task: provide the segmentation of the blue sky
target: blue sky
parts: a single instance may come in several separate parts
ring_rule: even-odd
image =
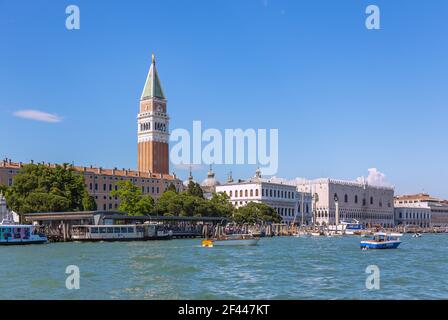
[[[74,1],[42,1],[0,0],[0,156],[19,161],[73,162],[83,165],[91,164],[106,167],[136,167],[136,118],[140,95],[150,63],[151,52],[156,52],[158,70],[167,97],[172,129],[181,128],[192,129],[192,120],[201,120],[204,128],[279,128],[279,176],[284,178],[305,177],[309,178],[326,177],[350,179],[367,174],[367,169],[374,167],[383,172],[399,193],[428,192],[436,196],[448,198],[447,180],[448,150],[446,146],[448,56],[448,2],[444,0],[414,1],[345,0],[341,1],[232,0]],[[33,121],[14,116],[15,111],[31,109],[55,114],[62,119],[58,122]],[[78,5],[81,12],[81,30],[69,31],[65,28],[65,8],[70,4]],[[368,30],[364,27],[366,6],[375,3],[381,10],[381,30]],[[234,166],[222,165],[215,168],[219,179],[224,180],[227,171],[232,170],[235,179],[253,175],[256,166]],[[198,180],[204,179],[205,167],[193,173]],[[188,171],[172,167],[182,177],[186,177]]]

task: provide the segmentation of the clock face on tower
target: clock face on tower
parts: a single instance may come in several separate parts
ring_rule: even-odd
[[[162,106],[161,105],[157,105],[157,110],[158,112],[162,112]]]

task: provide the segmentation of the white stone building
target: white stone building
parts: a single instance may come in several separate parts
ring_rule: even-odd
[[[229,197],[232,204],[237,208],[245,205],[251,202],[262,203],[273,207],[282,218],[284,222],[290,222],[295,221],[300,224],[302,220],[302,208],[304,215],[304,223],[311,223],[311,194],[305,193],[303,194],[298,192],[295,186],[281,183],[272,182],[268,179],[262,179],[260,170],[257,170],[256,174],[252,179],[235,181],[230,177],[226,184],[216,186],[216,192],[225,192]]]
[[[317,225],[324,225],[335,224],[336,214],[335,195],[338,199],[339,209],[339,221],[350,221],[354,219],[368,226],[374,226],[379,225],[383,227],[390,227],[394,225],[394,210],[393,206],[394,196],[394,189],[391,187],[386,187],[372,186],[365,182],[337,180],[328,178],[301,182],[296,185],[299,191],[307,192],[313,195],[313,214]]]
[[[394,200],[395,214],[396,225],[404,225],[426,227],[448,227],[448,202],[432,197],[428,194],[422,193],[418,193],[420,194],[396,196]]]

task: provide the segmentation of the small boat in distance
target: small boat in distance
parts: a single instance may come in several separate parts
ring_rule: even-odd
[[[258,244],[259,238],[254,236],[251,234],[231,234],[229,235],[222,235],[216,238],[206,239],[202,240],[202,247],[227,246],[254,246]]]
[[[364,250],[369,249],[396,249],[401,243],[401,242],[398,237],[383,232],[379,232],[374,234],[373,238],[369,240],[362,240],[360,243],[360,248]]]
[[[342,229],[346,235],[354,235],[361,234],[361,232],[365,230],[364,225],[357,220],[355,219],[351,220],[353,221],[342,221],[340,225],[342,227],[337,229]]]
[[[402,237],[403,235],[403,233],[393,232],[389,234],[391,235],[389,236],[396,237]]]
[[[420,233],[416,233],[411,236],[414,238],[418,238],[422,237],[422,234]]]
[[[215,232],[214,237],[202,240],[202,247],[227,246],[256,246],[260,238],[255,236],[251,233],[235,233],[227,234],[224,232],[222,227],[218,225]]]
[[[17,245],[38,244],[42,244],[47,242],[48,240],[46,236],[38,233],[36,228],[31,225],[23,225],[2,221],[0,225],[0,245]]]

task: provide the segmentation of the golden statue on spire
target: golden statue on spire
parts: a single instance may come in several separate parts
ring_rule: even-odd
[[[152,53],[152,62],[154,65],[155,61],[155,55],[156,54]]]

